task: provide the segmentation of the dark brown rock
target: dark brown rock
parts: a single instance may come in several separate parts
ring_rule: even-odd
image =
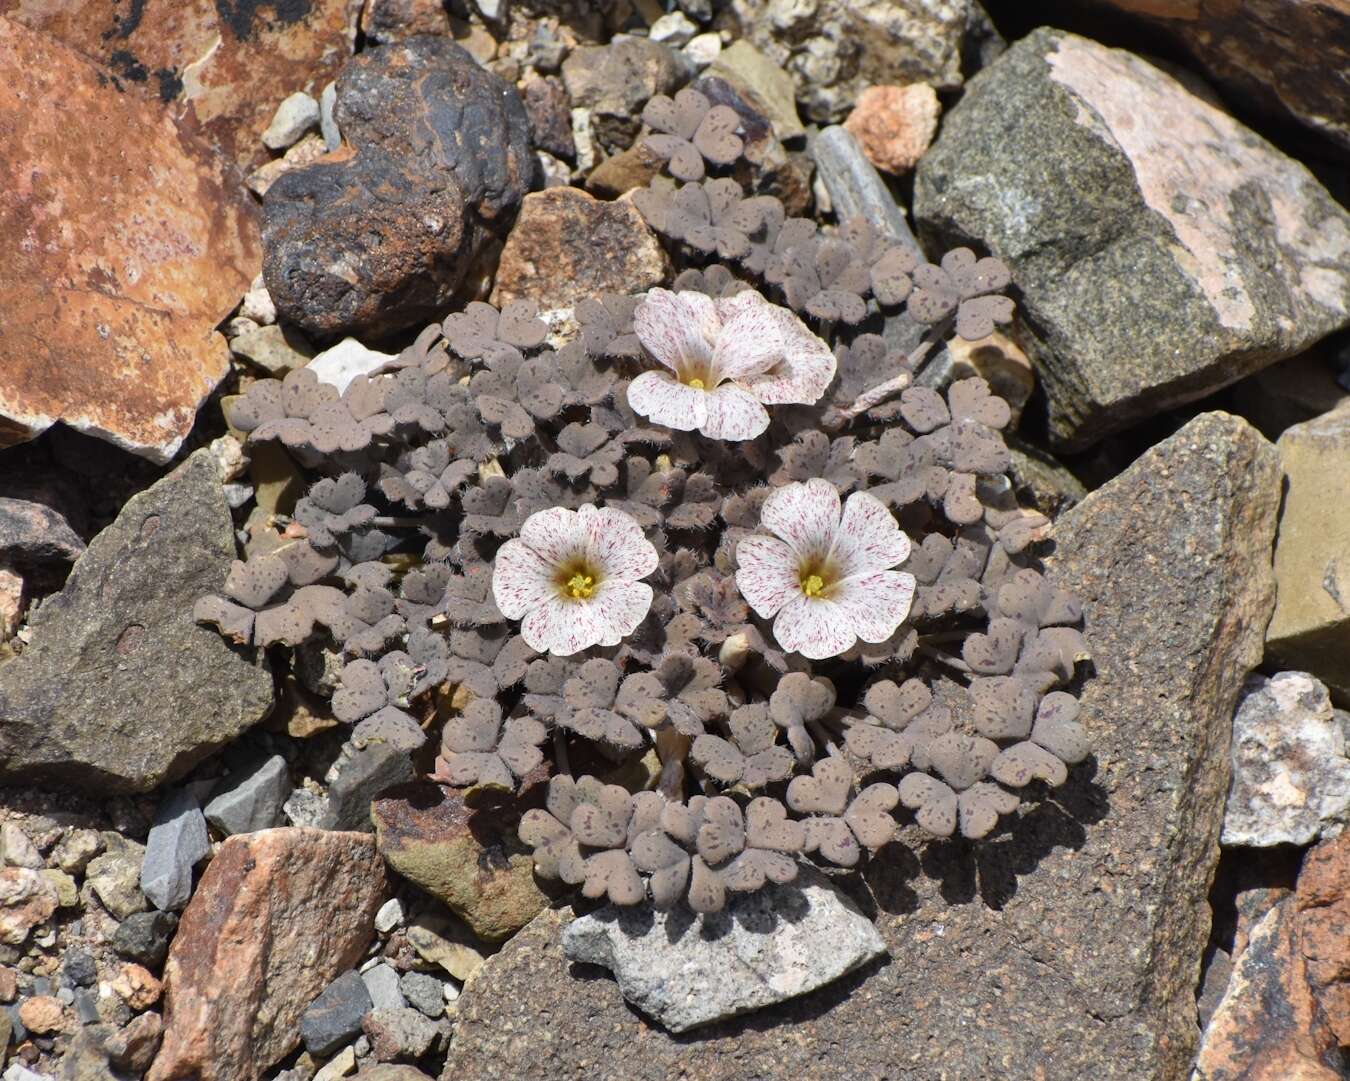
[[[214,329],[247,289],[260,260],[254,214],[233,167],[176,123],[159,104],[116,90],[103,69],[51,37],[0,17],[0,244],[8,254],[0,263],[0,310],[5,313],[0,345],[0,447],[30,439],[58,421],[161,463],[171,460],[192,427],[199,405],[230,369],[226,344]]]
[[[812,996],[703,1031],[696,1042],[673,1039],[631,1013],[609,979],[576,979],[563,960],[559,938],[567,915],[547,910],[472,976],[459,1002],[456,1036],[443,1076],[448,1081],[614,1079],[772,1079],[903,1078],[907,1081],[988,1081],[992,1078],[1116,1081],[1177,1081],[1187,1075],[1196,1036],[1195,992],[1209,918],[1206,894],[1218,851],[1232,711],[1244,671],[1257,661],[1274,594],[1269,559],[1280,489],[1274,449],[1242,421],[1210,413],[1199,418],[1059,519],[1054,579],[1083,596],[1095,674],[1085,685],[1082,702],[1097,754],[1046,802],[1025,808],[998,839],[976,845],[930,842],[912,855],[897,845],[882,853],[853,894],[876,919],[893,963],[855,974]],[[521,1040],[547,1015],[550,1040]]]
[[[663,282],[671,270],[664,250],[638,210],[627,200],[603,202],[577,188],[559,187],[528,195],[500,257],[493,300],[498,306],[520,298],[536,300],[543,310],[570,306],[602,292],[637,293]]]
[[[465,50],[442,37],[423,36],[361,52],[338,77],[335,114],[348,147],[286,174],[271,184],[264,201],[264,278],[280,318],[323,340],[347,334],[378,336],[442,315],[486,241],[504,230],[528,186],[533,169],[526,113],[515,90],[479,66]]]
[[[383,44],[423,34],[449,35],[452,29],[452,21],[445,0],[367,0],[362,9],[360,23],[362,32],[371,42]]]
[[[85,549],[84,541],[73,531],[64,517],[57,511],[43,504],[24,500],[0,497],[0,560],[13,563],[68,562],[78,559]]]
[[[530,124],[531,137],[534,146],[557,157],[570,160],[575,157],[576,151],[571,122],[571,103],[562,80],[556,76],[544,76],[530,79],[525,83],[523,100]]]
[[[620,149],[630,145],[641,127],[640,113],[645,103],[655,94],[671,94],[689,73],[688,61],[668,47],[641,37],[622,36],[608,45],[585,46],[574,49],[562,64],[562,76],[574,106],[590,109],[593,130],[600,143],[609,149]]]
[[[172,3],[114,0],[0,0],[0,14],[34,29],[45,31],[83,54],[107,65],[110,90],[151,102],[158,116],[168,111],[188,122],[242,167],[261,164],[269,157],[260,139],[280,101],[300,89],[316,96],[351,54],[359,5],[343,0],[176,0]],[[69,113],[56,109],[51,116],[69,122]],[[49,70],[62,76],[69,70],[60,64]]]

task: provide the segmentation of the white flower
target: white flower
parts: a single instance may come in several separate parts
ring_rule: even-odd
[[[781,648],[815,660],[843,654],[859,640],[878,644],[891,636],[908,615],[916,586],[915,576],[890,569],[907,559],[911,544],[886,506],[868,493],[851,494],[841,513],[840,496],[832,483],[819,478],[778,488],[763,503],[760,523],[777,536],[750,535],[737,545],[737,586],[752,609],[763,618],[775,617],[773,633]]]
[[[765,430],[769,421],[765,404],[814,403],[822,396],[836,373],[836,360],[828,345],[809,330],[793,312],[770,303],[754,290],[715,300],[696,291],[651,290],[634,311],[634,329],[642,344],[666,370],[645,371],[628,386],[628,402],[635,412],[659,424],[681,431],[698,430],[711,439],[750,440]]]
[[[634,630],[648,612],[654,595],[650,586],[638,580],[655,571],[659,557],[635,520],[620,510],[584,505],[577,511],[557,507],[531,514],[522,525],[520,537],[503,543],[494,561],[492,587],[495,600],[504,617],[522,620],[521,633],[527,645],[538,651],[567,656],[594,645],[613,646]]]

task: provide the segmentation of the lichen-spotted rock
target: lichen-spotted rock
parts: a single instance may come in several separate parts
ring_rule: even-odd
[[[32,641],[21,655],[0,667],[0,784],[90,785],[104,792],[145,792],[180,775],[264,717],[273,705],[273,680],[264,658],[250,659],[191,618],[195,597],[221,588],[235,552],[233,524],[210,449],[202,449],[151,488],[131,498],[113,524],[96,537],[75,566],[63,590],[46,601],[31,619]]]

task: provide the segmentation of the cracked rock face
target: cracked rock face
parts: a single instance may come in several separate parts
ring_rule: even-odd
[[[966,95],[944,120],[943,132],[916,170],[915,217],[929,238],[985,245],[1011,268],[1048,402],[1050,437],[1063,449],[1076,449],[1172,406],[1201,397],[1275,360],[1295,354],[1350,321],[1350,219],[1306,169],[1142,58],[1058,30],[1040,29],[1021,41],[969,84]]]

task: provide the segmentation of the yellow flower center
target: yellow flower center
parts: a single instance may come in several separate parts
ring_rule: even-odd
[[[701,390],[706,389],[704,381],[700,378],[694,377],[689,379],[687,385],[695,389]]]
[[[568,596],[574,599],[589,599],[595,591],[595,583],[594,578],[591,574],[578,573],[572,575],[566,582],[565,591]]]
[[[801,580],[801,586],[803,591],[807,597],[814,597],[819,595],[825,590],[825,581],[820,575],[812,573],[804,576]]]

